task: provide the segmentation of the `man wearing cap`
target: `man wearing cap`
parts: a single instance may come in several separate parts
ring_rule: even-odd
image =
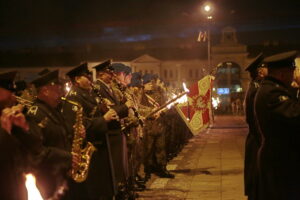
[[[70,134],[65,125],[63,117],[58,107],[62,94],[61,87],[58,81],[59,79],[59,72],[58,70],[48,73],[47,73],[32,81],[32,83],[37,89],[37,98],[27,112],[27,120],[29,124],[29,134],[18,135],[19,140],[25,145],[29,154],[31,171],[36,177],[37,181],[37,185],[44,199],[53,198],[57,198],[61,195],[60,191],[66,183],[68,171],[71,167],[78,159],[76,155],[72,156],[71,151],[70,153],[71,145],[69,138]]]
[[[14,80],[16,75],[16,71],[12,71],[8,72],[4,72],[0,73],[0,115],[1,119],[0,128],[0,193],[0,199],[11,200],[26,200],[26,193],[25,182],[23,174],[25,172],[26,166],[25,152],[23,151],[23,147],[15,135],[16,134],[22,134],[28,131],[28,125],[22,112],[22,106],[13,106],[16,102],[13,92],[15,90],[14,85]]]
[[[257,157],[257,153],[261,142],[260,135],[257,129],[255,124],[254,109],[254,98],[257,91],[262,80],[267,74],[267,70],[266,65],[262,63],[264,58],[262,52],[250,63],[246,69],[249,73],[251,78],[251,82],[249,83],[249,87],[246,94],[245,101],[245,105],[246,121],[249,128],[249,132],[246,139],[245,148],[244,173],[244,180],[245,194],[249,200],[255,199],[257,194],[256,187],[258,187],[257,162],[256,163]]]
[[[121,63],[113,63],[112,67],[116,76],[115,80],[113,82],[114,84],[113,88],[116,94],[120,94],[119,99],[124,102],[128,100],[132,102],[133,106],[132,108],[129,108],[128,117],[124,118],[121,122],[123,125],[122,129],[126,136],[127,142],[128,151],[129,173],[129,178],[128,182],[130,190],[145,190],[145,185],[141,181],[137,181],[136,178],[138,170],[141,165],[142,161],[142,156],[140,152],[142,151],[141,141],[142,133],[141,134],[143,122],[140,115],[138,111],[138,100],[134,93],[128,86],[131,82],[132,79],[131,68]]]
[[[258,151],[259,187],[259,200],[293,200],[300,199],[300,169],[300,151],[299,146],[300,137],[299,133],[300,129],[300,103],[289,90],[293,79],[293,75],[295,67],[295,59],[297,55],[297,51],[290,51],[265,58],[263,62],[267,64],[268,70],[268,74],[262,82],[256,94],[254,102],[254,110],[257,121],[257,126],[262,138],[261,146]]]
[[[67,94],[66,99],[77,103],[83,107],[83,123],[87,133],[85,138],[95,146],[97,150],[93,153],[89,169],[87,180],[82,183],[76,183],[72,184],[72,194],[71,199],[88,199],[86,200],[111,199],[116,193],[116,186],[114,172],[112,164],[110,145],[108,141],[107,130],[107,122],[116,119],[116,112],[110,109],[101,115],[96,97],[92,90],[91,74],[88,69],[87,63],[84,63],[70,70],[67,74],[71,80],[72,84],[72,87],[69,93]],[[66,102],[63,106],[63,112],[65,120],[70,130],[72,130],[76,120],[76,114],[78,110],[78,106]]]
[[[116,111],[119,118],[118,120],[114,120],[108,123],[109,135],[108,133],[112,152],[113,163],[115,171],[115,174],[119,190],[117,198],[123,198],[122,196],[126,195],[126,180],[128,177],[128,162],[127,155],[126,136],[122,133],[120,120],[128,116],[128,109],[132,107],[132,102],[128,101],[122,102],[116,97],[115,90],[112,85],[113,77],[114,76],[113,71],[111,60],[108,60],[93,67],[96,71],[96,76],[97,80],[94,84],[94,88],[98,96],[101,100],[101,102],[105,102],[106,106]]]
[[[146,181],[150,178],[152,173],[156,173],[159,177],[166,178],[174,178],[174,175],[169,172],[166,168],[167,162],[165,144],[165,136],[164,134],[165,128],[160,118],[161,112],[160,111],[146,121],[144,131],[144,142],[145,148],[144,155],[145,177]],[[153,90],[153,82],[155,78],[152,74],[145,74],[143,77],[144,90],[142,95],[140,111],[144,117],[145,117],[155,109],[160,106],[158,102],[150,96],[150,95]]]

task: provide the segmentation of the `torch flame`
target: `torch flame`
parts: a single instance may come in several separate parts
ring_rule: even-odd
[[[28,196],[28,200],[43,200],[43,199],[37,187],[36,186],[36,180],[34,175],[32,174],[27,174],[25,175],[26,179],[25,185],[26,187]]]
[[[218,109],[218,105],[220,104],[220,100],[218,96],[217,98],[212,97],[212,104],[214,108],[214,109]]]
[[[183,88],[185,92],[189,92],[189,89],[187,87],[185,82],[183,82],[182,86],[183,84]]]
[[[71,87],[69,83],[67,82],[65,85],[65,89],[68,93],[71,89]]]

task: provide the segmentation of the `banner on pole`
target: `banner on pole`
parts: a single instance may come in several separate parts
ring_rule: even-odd
[[[208,75],[189,87],[189,92],[187,95],[188,99],[189,100],[183,103],[177,104],[175,108],[191,131],[193,135],[197,135],[206,128],[213,122],[212,110],[211,95],[212,86],[214,77],[210,75]]]

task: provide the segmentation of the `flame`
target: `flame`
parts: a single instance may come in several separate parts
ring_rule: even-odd
[[[183,88],[185,92],[189,92],[189,89],[187,87],[185,82],[183,82],[182,86],[183,84]]]
[[[43,200],[43,199],[37,187],[36,186],[36,180],[34,175],[32,174],[27,174],[25,175],[26,179],[25,185],[26,187],[28,196],[28,200]]]
[[[67,82],[65,85],[65,89],[68,93],[71,89],[71,87],[69,83]]]
[[[217,98],[212,97],[212,104],[214,108],[214,109],[218,109],[218,105],[220,104],[220,100],[218,96]]]

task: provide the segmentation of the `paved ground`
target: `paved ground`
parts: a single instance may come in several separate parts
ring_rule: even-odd
[[[192,138],[179,155],[171,161],[168,166],[169,170],[173,171],[176,175],[176,179],[164,179],[153,176],[147,184],[148,189],[140,194],[140,200],[146,200],[151,199],[156,200],[160,199],[163,200],[186,200],[242,200],[246,199],[243,194],[243,172],[244,146],[245,138],[248,129],[244,121],[244,117],[238,116],[216,116],[214,126],[199,135]]]

